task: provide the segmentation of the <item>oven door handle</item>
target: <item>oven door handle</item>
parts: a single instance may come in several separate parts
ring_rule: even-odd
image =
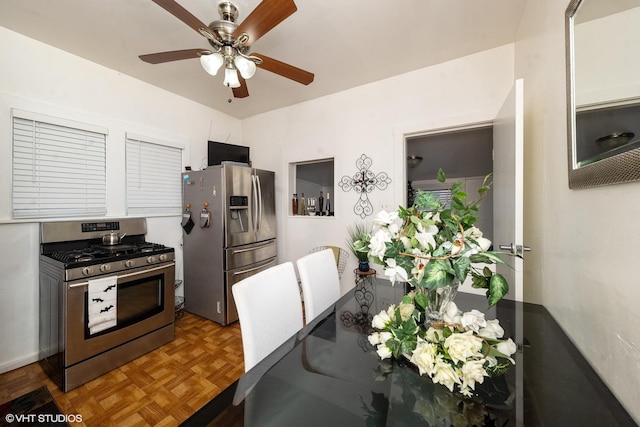
[[[137,272],[124,274],[122,275],[118,275],[117,278],[118,280],[131,277],[145,273],[148,273],[158,271],[166,268],[169,265],[165,265],[157,267],[156,267]],[[70,285],[69,284],[69,288],[74,288],[79,287],[88,286],[89,282],[87,281],[85,282],[78,283]]]

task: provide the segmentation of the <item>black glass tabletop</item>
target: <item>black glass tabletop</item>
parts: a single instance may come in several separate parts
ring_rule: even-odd
[[[514,365],[503,375],[486,379],[482,384],[477,384],[472,397],[463,397],[419,374],[418,370],[406,360],[380,359],[368,340],[373,316],[393,303],[398,303],[406,291],[401,285],[391,286],[388,281],[371,278],[361,282],[321,316],[316,319],[191,417],[182,425],[263,426],[451,426],[483,425],[490,426],[567,426],[578,425],[633,426],[637,425],[573,345],[543,306],[503,300],[489,310],[483,296],[459,293],[455,300],[459,308],[466,311],[474,308],[484,312],[487,319],[498,318],[505,331],[505,338],[510,337],[518,346]]]

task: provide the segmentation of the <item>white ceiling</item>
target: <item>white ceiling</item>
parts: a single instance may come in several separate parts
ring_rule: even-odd
[[[249,97],[234,100],[231,91],[222,85],[223,75],[211,76],[204,72],[197,59],[153,65],[141,61],[137,55],[173,50],[210,47],[206,39],[150,0],[0,0],[0,25],[27,36],[239,118],[243,118],[351,88],[477,52],[513,42],[527,0],[295,0],[299,10],[252,45],[252,50],[315,73],[315,81],[305,86],[261,69],[248,81]],[[206,24],[219,18],[216,0],[177,0],[181,5]],[[236,0],[240,23],[261,0]]]

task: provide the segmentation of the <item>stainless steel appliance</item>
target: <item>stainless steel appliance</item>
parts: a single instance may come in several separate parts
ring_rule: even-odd
[[[224,163],[201,171],[191,171],[183,173],[183,198],[185,209],[183,216],[184,282],[185,310],[224,325],[239,320],[230,287],[239,281],[276,264],[275,173],[231,163]]]
[[[39,328],[40,360],[44,369],[65,392],[70,390],[174,339],[175,265],[173,248],[145,241],[146,220],[140,217],[126,219],[48,222],[41,223],[40,281],[40,311]],[[117,233],[122,237],[118,240],[103,239],[104,235]]]

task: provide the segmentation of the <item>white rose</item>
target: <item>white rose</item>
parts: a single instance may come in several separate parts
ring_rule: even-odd
[[[463,365],[461,369],[463,384],[471,388],[471,389],[475,389],[475,383],[483,383],[484,377],[488,375],[483,366],[486,360],[481,359],[479,360],[472,360],[467,362]]]
[[[383,360],[387,358],[390,358],[392,354],[391,350],[385,345],[381,344],[377,346],[377,351],[376,351],[379,357]]]
[[[420,340],[419,341],[411,357],[410,361],[418,367],[420,375],[426,374],[432,377],[437,353],[437,345]]]
[[[384,332],[380,332],[380,343],[378,344],[385,344],[388,340],[393,338],[393,334],[391,332],[385,331]]]
[[[400,241],[401,241],[405,249],[406,250],[410,250],[412,249],[411,244],[411,239],[408,237],[403,235],[403,236],[400,237]]]
[[[483,235],[482,231],[476,227],[472,226],[464,231],[464,233],[465,237],[476,238],[482,237]]]
[[[483,313],[475,309],[464,313],[461,318],[461,323],[466,330],[472,330],[477,333],[479,329],[486,326],[486,321]]]
[[[431,327],[426,331],[425,335],[425,339],[431,343],[435,343],[439,342],[439,330],[432,327]]]
[[[381,343],[380,334],[379,332],[374,332],[368,336],[368,341],[369,341],[371,345],[375,346]]]
[[[372,327],[382,330],[391,324],[391,319],[387,313],[386,311],[381,311],[379,314],[374,316],[372,320]]]
[[[479,237],[481,238],[476,239],[476,241],[478,245],[482,251],[488,251],[490,248],[492,243],[490,240],[483,237]]]
[[[496,349],[500,352],[508,356],[510,356],[516,352],[517,348],[516,344],[513,342],[511,338],[510,338],[506,341],[501,342],[496,345]],[[512,364],[515,364],[515,361],[511,358],[509,358]]]
[[[491,339],[495,339],[500,338],[504,335],[504,330],[500,325],[498,319],[495,319],[486,321],[486,326],[478,330],[478,335],[479,335],[485,338]]]
[[[441,384],[445,386],[452,392],[455,384],[460,384],[460,379],[455,369],[449,364],[443,361],[441,357],[439,357],[436,362],[434,368],[433,382]]]
[[[401,320],[406,321],[411,318],[415,309],[415,305],[414,304],[410,304],[400,303],[398,307],[400,311]]]
[[[456,303],[452,301],[447,305],[443,314],[443,320],[447,323],[455,324],[456,323],[461,323],[461,315],[462,313],[457,307]]]
[[[458,333],[450,335],[445,341],[443,345],[448,351],[449,355],[455,364],[460,361],[465,362],[470,357],[477,355],[482,350],[482,340],[478,337],[474,336],[472,331],[468,331],[464,333]]]

